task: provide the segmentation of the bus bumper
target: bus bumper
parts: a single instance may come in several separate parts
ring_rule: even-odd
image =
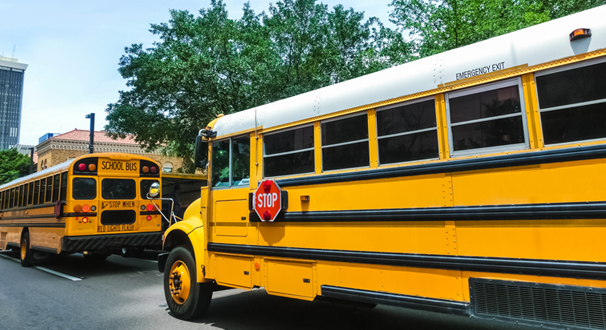
[[[61,239],[61,251],[69,253],[75,252],[94,251],[102,251],[110,249],[128,247],[151,248],[161,248],[162,244],[162,236],[163,232],[146,232],[144,233],[113,234],[82,236],[66,236]]]

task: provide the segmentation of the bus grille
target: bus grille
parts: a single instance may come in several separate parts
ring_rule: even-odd
[[[103,211],[101,214],[101,224],[106,225],[129,224],[133,224],[136,220],[136,212],[133,210],[111,210],[107,211]]]
[[[478,279],[471,278],[469,282],[473,315],[478,317],[500,319],[506,321],[517,321],[530,324],[582,329],[606,329],[606,289],[563,285],[540,284],[536,283]]]

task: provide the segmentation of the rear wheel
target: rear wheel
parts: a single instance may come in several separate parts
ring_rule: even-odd
[[[183,247],[177,247],[170,252],[166,263],[164,275],[164,288],[166,301],[168,306],[176,318],[187,320],[197,318],[202,316],[209,306],[212,298],[213,286],[211,282],[205,283],[198,283],[196,277],[196,265],[193,257],[190,251]]]
[[[21,265],[24,267],[31,267],[33,264],[33,253],[31,249],[30,248],[30,243],[29,232],[25,232],[22,236],[20,250],[20,255]]]

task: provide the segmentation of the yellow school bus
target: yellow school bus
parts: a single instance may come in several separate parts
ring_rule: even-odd
[[[138,249],[161,246],[162,238],[161,224],[163,216],[145,196],[154,182],[160,183],[161,167],[154,161],[148,158],[130,154],[114,153],[96,153],[79,157],[30,175],[15,180],[0,186],[0,249],[19,248],[22,266],[31,266],[35,261],[37,255],[81,252],[88,260],[104,260],[110,253],[124,249]]]
[[[184,220],[168,228],[158,266],[164,271],[164,291],[169,308],[176,317],[187,319],[201,316],[210,304],[214,284],[243,289],[262,287],[270,294],[305,300],[330,299],[386,304],[507,321],[557,327],[606,329],[606,97],[606,6],[590,10],[280,101],[218,118],[201,131],[197,141],[196,166],[209,168],[209,184],[201,189],[201,198],[186,210]],[[275,186],[282,188],[279,214],[259,213],[258,190]]]

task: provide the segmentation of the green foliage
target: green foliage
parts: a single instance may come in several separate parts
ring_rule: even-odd
[[[408,33],[420,57],[424,57],[467,45],[514,31],[557,18],[605,4],[606,0],[463,0],[393,0],[391,4],[393,10],[390,16],[392,22],[398,26],[400,30]]]
[[[232,113],[292,96],[389,67],[396,63],[404,63],[412,58],[408,44],[398,33],[382,26],[376,18],[365,20],[363,14],[339,5],[332,10],[314,0],[286,0],[270,5],[268,13],[255,14],[248,4],[244,5],[242,18],[234,20],[229,19],[222,0],[212,0],[210,8],[201,10],[197,17],[186,11],[173,10],[168,23],[152,24],[150,31],[161,40],[146,50],[140,43],[125,48],[126,54],[121,58],[119,72],[126,80],[130,90],[121,91],[118,102],[108,105],[106,130],[111,137],[123,137],[127,134],[135,134],[137,141],[149,149],[155,149],[164,145],[170,154],[191,158],[193,141],[199,130],[218,115]]]
[[[30,158],[26,155],[19,153],[15,148],[0,151],[0,184],[6,183],[28,174],[29,172]]]

